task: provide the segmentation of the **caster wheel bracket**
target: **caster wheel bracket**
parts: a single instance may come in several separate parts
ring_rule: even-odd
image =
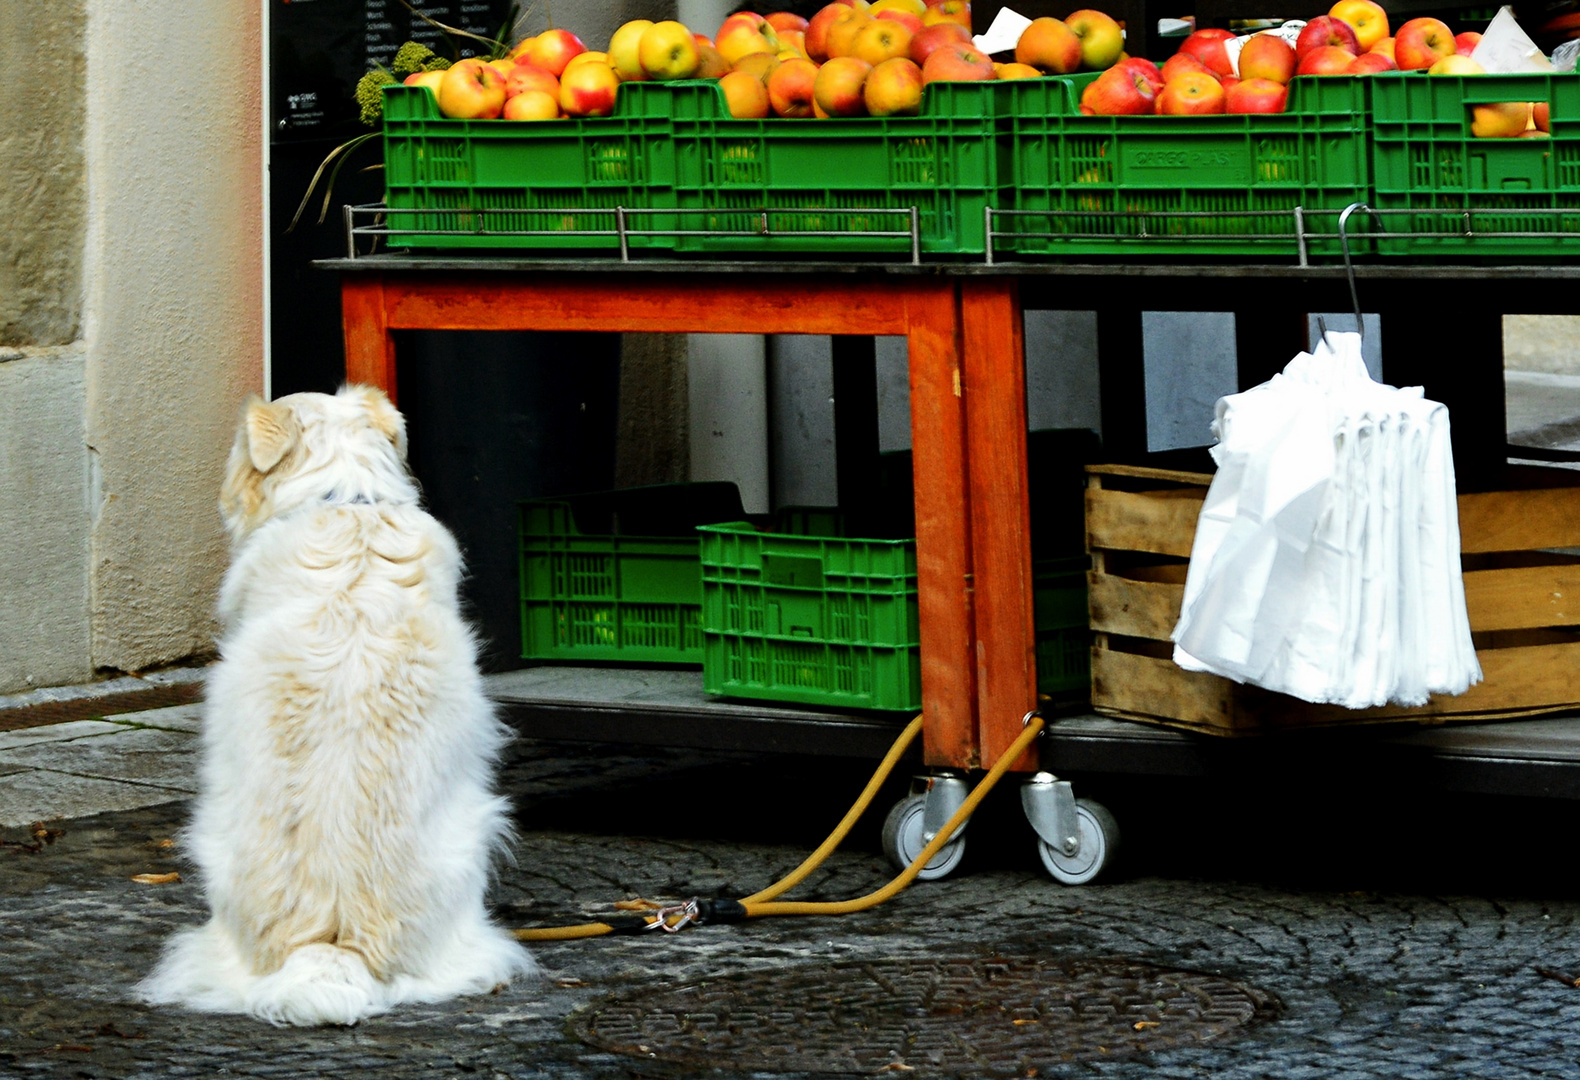
[[[1022,807],[1032,828],[1043,842],[1066,856],[1075,856],[1080,850],[1080,827],[1071,782],[1059,780],[1048,772],[1038,772],[1021,789]]]

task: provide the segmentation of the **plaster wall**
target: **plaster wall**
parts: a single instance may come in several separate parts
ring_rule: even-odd
[[[261,3],[212,4],[196,0],[146,0],[137,4],[89,3],[86,24],[86,238],[84,264],[85,425],[92,463],[90,554],[90,637],[94,666],[133,671],[207,652],[212,645],[212,607],[227,552],[215,505],[222,466],[242,398],[262,388],[263,323]],[[202,94],[161,93],[172,57],[231,57],[227,78]]]
[[[19,351],[0,347],[0,692],[86,681],[93,671],[88,644],[88,466],[83,413],[85,362],[80,344]]]

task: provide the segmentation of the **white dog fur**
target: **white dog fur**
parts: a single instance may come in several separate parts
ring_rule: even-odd
[[[508,833],[506,802],[493,792],[492,774],[506,733],[481,689],[474,639],[459,610],[460,555],[452,535],[425,511],[405,466],[405,421],[380,391],[349,386],[335,395],[303,394],[246,404],[222,489],[221,511],[234,545],[220,597],[221,657],[209,678],[204,712],[201,792],[183,842],[200,872],[212,915],[206,925],[177,933],[139,990],[144,1000],[218,1012],[248,1013],[276,1024],[350,1024],[397,1004],[486,991],[534,969],[525,948],[489,920],[483,904],[490,863]]]

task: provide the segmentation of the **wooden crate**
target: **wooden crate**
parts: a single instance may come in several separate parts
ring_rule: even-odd
[[[1460,696],[1433,697],[1425,706],[1351,710],[1331,705],[1317,705],[1208,674],[1185,671],[1173,663],[1170,636],[1179,616],[1189,555],[1210,475],[1121,466],[1091,466],[1086,500],[1087,540],[1094,561],[1089,577],[1089,611],[1093,631],[1092,705],[1100,713],[1215,734],[1237,735],[1362,723],[1415,721],[1421,723],[1528,716],[1580,708],[1580,556],[1570,549],[1580,549],[1580,473],[1552,468],[1510,468],[1503,490],[1459,495],[1462,558],[1468,614],[1484,680]]]

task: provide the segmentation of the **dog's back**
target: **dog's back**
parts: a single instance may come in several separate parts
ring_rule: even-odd
[[[219,605],[226,630],[207,696],[202,792],[187,837],[205,882],[213,917],[208,925],[179,937],[144,989],[154,998],[255,1014],[277,1022],[351,1022],[400,1000],[429,1000],[488,988],[530,968],[524,950],[487,920],[483,905],[489,858],[507,831],[504,802],[491,792],[491,772],[505,733],[482,692],[473,640],[457,606],[460,556],[450,533],[422,510],[403,463],[404,431],[399,416],[378,393],[353,388],[334,397],[307,395],[250,405],[233,453],[221,506],[237,546]]]

